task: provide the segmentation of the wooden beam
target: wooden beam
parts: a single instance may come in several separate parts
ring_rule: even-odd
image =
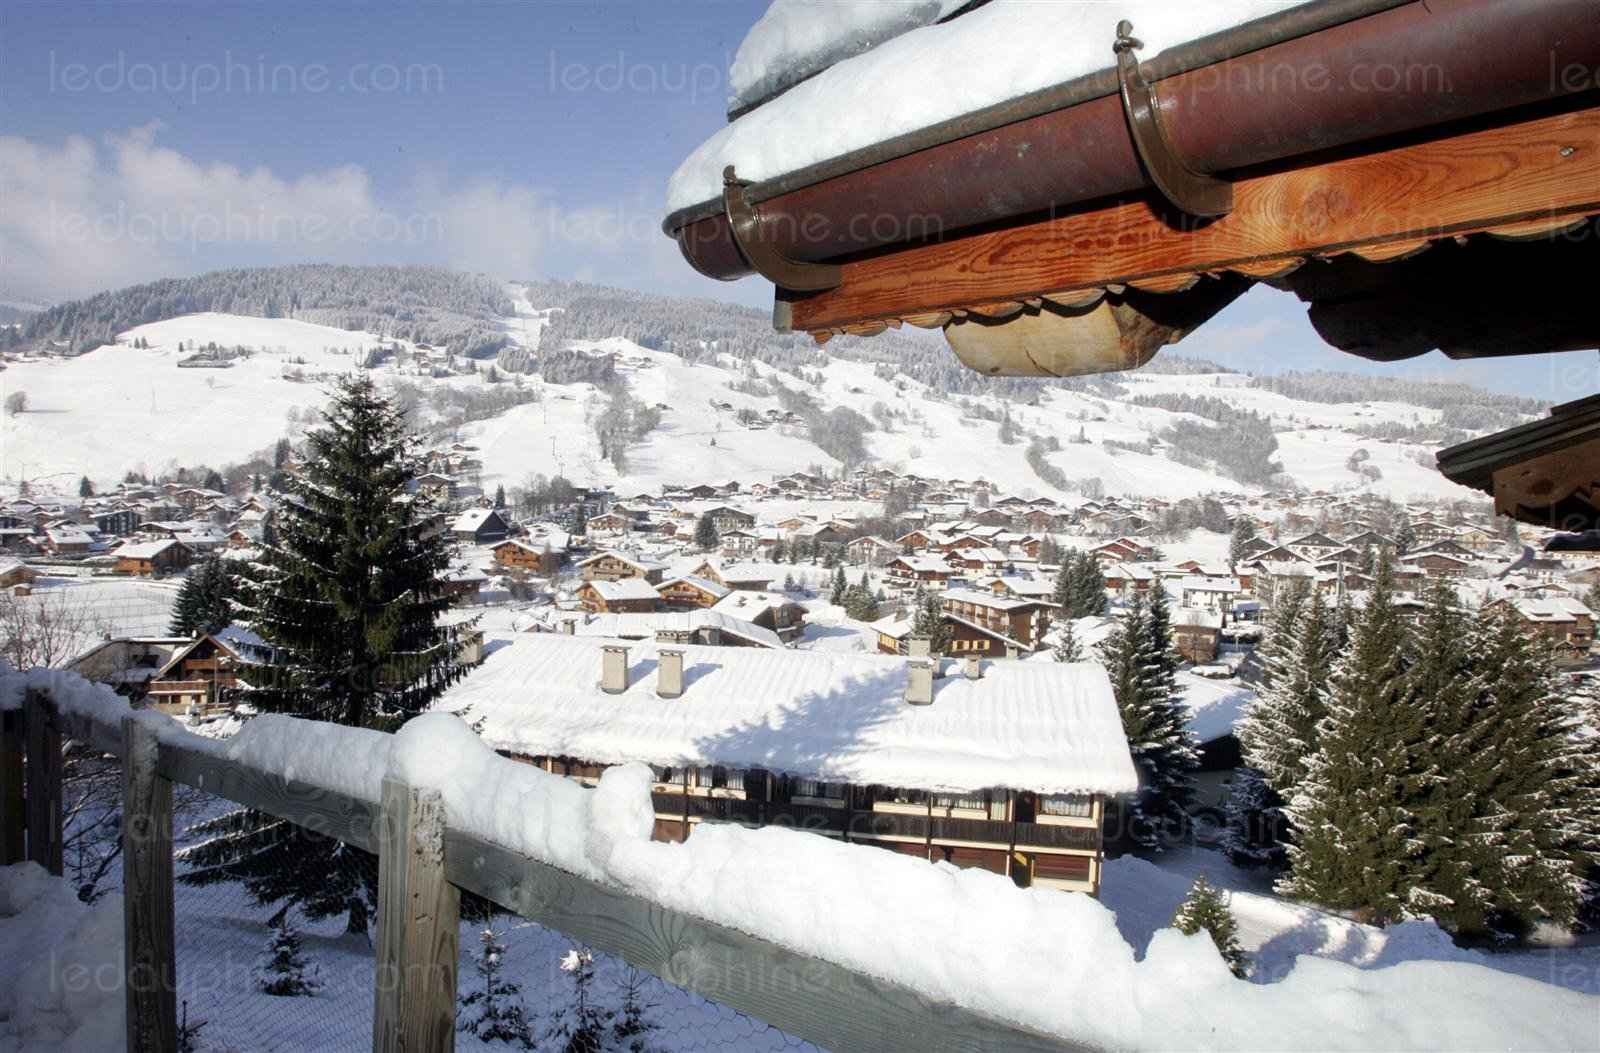
[[[24,695],[24,731],[26,739],[26,782],[24,808],[27,830],[27,858],[44,866],[52,875],[61,876],[64,871],[63,846],[63,802],[61,738],[55,705],[46,692],[29,687]]]
[[[0,867],[23,861],[26,857],[26,829],[24,813],[24,747],[23,714],[20,709],[0,710]]]
[[[123,773],[123,887],[126,1042],[127,1053],[167,1053],[177,1048],[172,783],[159,774],[157,734],[137,717],[129,715],[122,720],[124,750]]]
[[[641,897],[543,864],[459,830],[445,831],[445,868],[450,881],[600,952],[612,955],[682,988],[751,1015],[765,1023],[839,1053],[999,1053],[1070,1053],[1090,1048],[929,999],[908,989],[823,960],[798,954],[742,932],[668,909]]]
[[[445,1053],[454,1049],[460,890],[446,879],[444,863],[444,806],[439,792],[414,789],[388,777],[383,782],[383,821],[380,828],[378,927],[373,1044],[374,1053]]]
[[[1240,179],[1235,184],[1235,210],[1214,221],[1175,220],[1155,210],[1148,196],[844,262],[840,287],[812,294],[781,294],[792,329],[819,333],[875,321],[1118,284],[1161,286],[1185,275],[1235,270],[1259,277],[1283,271],[1307,257],[1356,251],[1376,256],[1412,249],[1430,239],[1503,228],[1525,231],[1530,224],[1600,213],[1600,106]]]

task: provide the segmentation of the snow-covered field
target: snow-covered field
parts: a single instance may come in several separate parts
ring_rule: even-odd
[[[299,321],[205,313],[140,326],[119,336],[119,342],[73,359],[14,360],[0,375],[0,390],[26,392],[30,411],[0,420],[0,481],[66,489],[85,474],[103,487],[130,469],[236,462],[268,447],[291,427],[290,417],[325,403],[324,379],[349,370],[380,338]],[[661,426],[629,450],[627,471],[619,473],[604,458],[588,421],[598,396],[590,383],[545,384],[536,377],[524,378],[540,399],[463,428],[461,438],[480,447],[485,487],[516,485],[532,474],[563,474],[578,483],[638,490],[707,480],[751,482],[814,465],[836,465],[798,424],[749,429],[735,419],[740,409],[778,410],[779,400],[732,391],[747,374],[734,359],[691,365],[674,356],[615,338],[574,345],[589,352],[616,353],[618,374],[637,400],[664,408]],[[1417,459],[1420,446],[1366,441],[1347,429],[1361,424],[1433,422],[1438,412],[1396,403],[1337,405],[1303,402],[1243,385],[1240,375],[1189,376],[1132,373],[1119,377],[1135,394],[1202,393],[1269,416],[1279,430],[1280,458],[1288,474],[1305,488],[1375,488],[1398,498],[1466,496]],[[877,377],[869,363],[831,362],[815,395],[821,408],[848,407],[870,417],[876,405],[906,413],[865,437],[874,460],[929,477],[989,478],[1007,493],[1064,497],[1041,480],[1025,460],[1026,440],[1002,446],[995,422],[970,418],[953,400],[928,397],[916,381]],[[1038,405],[1012,408],[1014,421],[1023,432],[1059,438],[1062,447],[1046,458],[1070,480],[1100,479],[1106,493],[1180,497],[1245,487],[1215,472],[1101,445],[1103,440],[1142,441],[1173,422],[1174,413],[1057,388],[1046,390]],[[502,323],[517,343],[536,348],[549,313],[528,302],[521,286],[512,286],[515,314]],[[228,368],[179,368],[195,344],[254,350]],[[420,377],[389,362],[377,368],[379,378],[427,385],[483,386],[476,376]],[[1366,485],[1345,463],[1356,449],[1366,449],[1383,478]],[[776,372],[758,364],[762,378]]]

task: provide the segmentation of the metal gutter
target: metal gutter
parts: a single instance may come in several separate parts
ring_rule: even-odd
[[[1600,63],[1600,20],[1594,0],[1323,0],[1170,50],[1139,67],[1155,86],[1161,117],[1176,150],[1196,170],[1215,173],[1268,163],[1590,90]],[[1150,182],[1128,133],[1113,66],[1103,71],[747,188],[748,201],[759,206],[763,238],[797,261],[817,261],[930,238],[1099,198],[1142,191]],[[663,224],[695,269],[727,281],[751,273],[718,199],[676,211]],[[1558,73],[1571,67],[1591,71],[1574,83]]]

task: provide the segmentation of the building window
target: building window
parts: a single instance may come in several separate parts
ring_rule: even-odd
[[[1092,814],[1092,799],[1086,795],[1052,795],[1041,798],[1041,810],[1043,814],[1055,816],[1083,818],[1090,818]]]
[[[987,811],[987,801],[981,796],[965,796],[937,795],[932,799],[933,807],[940,808]]]
[[[823,799],[835,799],[842,800],[844,796],[844,785],[829,783],[806,779],[796,779],[793,784],[792,796]]]

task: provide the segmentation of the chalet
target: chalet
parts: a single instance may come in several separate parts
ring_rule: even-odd
[[[1177,582],[1183,607],[1206,610],[1226,615],[1235,600],[1244,589],[1235,579],[1188,576]]]
[[[703,515],[709,516],[718,533],[736,530],[749,530],[755,526],[756,520],[754,515],[726,505],[719,505],[706,510]]]
[[[589,535],[619,535],[633,530],[636,524],[633,517],[614,507],[610,511],[591,517],[586,521],[585,530]]]
[[[127,508],[119,508],[95,513],[94,518],[98,532],[107,536],[126,536],[135,532],[142,521],[141,513],[137,509]]]
[[[1508,605],[1527,629],[1550,642],[1564,661],[1577,662],[1587,658],[1595,638],[1595,615],[1584,603],[1573,599],[1555,598],[1519,598],[1494,601],[1494,605]]]
[[[948,619],[956,624],[952,653],[975,650],[985,652],[995,650],[994,644],[999,644],[1010,657],[1013,651],[1031,652],[1038,647],[1050,624],[1050,605],[1037,600],[1006,597],[986,591],[952,588],[941,597],[942,611]],[[967,627],[983,635],[975,636],[960,632],[961,627]],[[987,639],[989,646],[980,646]]]
[[[418,475],[412,483],[415,492],[442,505],[447,504],[456,497],[456,481],[448,475],[430,471]]]
[[[760,564],[744,563],[731,563],[718,568],[706,561],[697,568],[691,571],[692,574],[720,582],[737,591],[747,591],[762,592],[770,590],[773,580],[773,575],[770,569]],[[714,573],[703,573],[709,565]]]
[[[94,541],[90,534],[77,525],[69,523],[55,523],[45,528],[44,533],[46,547],[55,556],[75,556],[86,555],[94,548]]]
[[[116,573],[144,577],[157,577],[182,570],[192,562],[192,551],[181,542],[171,538],[161,540],[125,544],[114,551]]]
[[[439,579],[444,594],[457,606],[470,606],[479,603],[482,586],[487,583],[488,577],[482,571],[470,566],[456,565],[449,568]]]
[[[691,575],[674,577],[656,586],[656,590],[667,610],[709,609],[734,591],[726,584]]]
[[[37,572],[21,560],[13,558],[0,558],[0,589],[12,589],[22,586],[28,586],[37,578]]]
[[[1054,582],[1048,579],[1009,577],[995,577],[981,583],[982,587],[986,587],[998,596],[1035,601],[1049,605],[1053,609]]]
[[[260,543],[259,534],[241,527],[235,527],[224,535],[224,547],[235,550],[253,548]]]
[[[958,573],[943,557],[900,555],[888,561],[884,566],[886,577],[906,585],[920,583],[939,588]]]
[[[1284,543],[1284,547],[1306,560],[1316,562],[1346,546],[1342,543],[1321,532],[1313,532]]]
[[[1006,875],[1017,884],[1094,893],[1100,885],[1104,801],[1138,787],[1115,702],[1103,670],[1091,664],[939,662],[940,678],[928,660],[830,652],[609,643],[554,634],[523,634],[445,694],[442,708],[470,712],[488,746],[592,785],[608,765],[639,761],[653,766],[657,840],[684,840],[702,822],[778,823],[837,839]]]
[[[1467,559],[1439,551],[1430,550],[1411,553],[1405,557],[1403,564],[1414,566],[1432,575],[1451,577],[1459,577],[1468,574],[1472,568],[1471,562]]]
[[[486,545],[505,539],[510,532],[510,527],[499,510],[492,508],[477,508],[462,513],[451,522],[450,531],[453,537],[461,543],[476,545]]]
[[[657,610],[661,604],[661,598],[653,584],[637,575],[616,579],[597,578],[586,581],[577,588],[576,595],[584,610],[596,613],[613,612],[649,612]]]
[[[145,683],[144,697],[149,707],[168,714],[208,716],[231,709],[241,692],[250,690],[240,677],[240,670],[260,663],[267,649],[265,642],[248,630],[234,624],[214,634],[203,635],[182,647]]]
[[[137,699],[143,696],[146,683],[168,664],[174,653],[194,643],[189,637],[116,637],[101,641],[68,663],[66,668],[88,680],[109,685],[120,695]]]
[[[541,544],[520,538],[505,540],[493,546],[491,550],[496,565],[509,571],[546,576],[553,574],[560,568],[561,556],[546,543]]]
[[[1008,565],[1009,559],[1004,552],[989,546],[956,549],[945,556],[946,562],[951,566],[970,573],[997,573]]]
[[[1223,620],[1222,612],[1212,609],[1199,609],[1185,606],[1174,609],[1171,616],[1171,629],[1174,648],[1184,660],[1197,664],[1209,663],[1216,659]]]
[[[878,566],[899,555],[902,549],[894,543],[875,536],[868,535],[856,539],[848,543],[845,547],[847,558],[851,563],[859,565]]]
[[[1103,568],[1102,575],[1108,595],[1115,598],[1125,598],[1138,594],[1147,594],[1152,586],[1157,580],[1157,576],[1153,569],[1136,564],[1117,562]]]
[[[1133,538],[1122,536],[1089,550],[1102,564],[1120,562],[1141,562],[1152,560],[1155,554],[1151,547]]]
[[[615,581],[630,578],[640,578],[652,586],[661,583],[666,567],[660,563],[634,558],[612,551],[603,551],[582,560],[577,565],[585,581]]]
[[[771,631],[787,643],[802,634],[804,628],[805,608],[780,592],[736,590],[716,603],[711,609],[755,624]]]

